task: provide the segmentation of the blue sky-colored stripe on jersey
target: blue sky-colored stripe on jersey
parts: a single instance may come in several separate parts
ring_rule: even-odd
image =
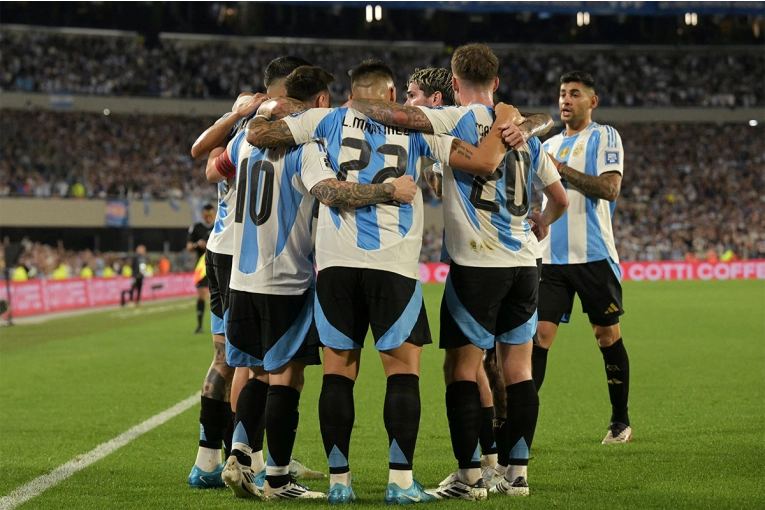
[[[357,343],[336,328],[329,322],[324,313],[317,295],[314,299],[314,317],[321,342],[324,346],[340,350],[351,350],[360,349],[363,347]]]
[[[469,218],[475,227],[480,230],[480,226],[475,207],[469,200],[472,188],[474,176],[466,172],[453,168],[453,172],[460,197],[463,202]],[[477,145],[479,140],[476,125],[477,120],[472,110],[466,113],[460,120],[455,127],[449,134],[461,139],[469,144]]]
[[[291,360],[304,341],[308,332],[313,318],[314,302],[314,289],[309,289],[303,306],[298,316],[288,330],[282,336],[268,351],[264,357],[264,368],[268,371],[276,370]]]
[[[377,250],[381,247],[380,234],[377,213],[377,206],[369,206],[356,209],[355,217],[357,230],[357,247],[366,250]],[[373,129],[375,133],[370,133],[370,129],[364,130],[365,140],[370,144],[372,151],[369,165],[358,173],[358,181],[363,184],[370,184],[378,171],[385,167],[385,156],[377,152],[378,148],[386,143],[386,136],[379,131],[384,131],[381,125],[376,123],[370,119],[366,119],[368,124],[379,126],[381,130]]]
[[[253,150],[249,160],[247,171],[247,185],[245,205],[245,210],[243,216],[241,248],[239,260],[239,271],[245,274],[251,274],[256,271],[259,253],[258,244],[258,229],[250,217],[249,208],[252,193],[258,193],[258,186],[253,187],[253,181],[252,168],[255,162],[263,158],[263,152],[259,151]],[[238,190],[239,193],[244,190]]]
[[[587,262],[592,262],[602,260],[609,257],[607,248],[601,232],[599,219],[597,215],[597,210],[600,199],[586,194],[585,195],[586,230],[587,232]],[[600,131],[594,131],[591,135],[587,143],[585,173],[589,175],[597,176],[597,161],[598,151],[600,144]]]
[[[444,297],[449,311],[452,317],[464,335],[475,345],[483,349],[488,349],[494,347],[495,336],[476,321],[460,301],[455,291],[449,274],[447,277],[444,293]]]
[[[375,348],[380,351],[386,351],[400,346],[410,335],[418,319],[423,303],[422,291],[420,282],[416,281],[415,289],[409,302],[401,315],[396,321],[375,344]]]
[[[562,217],[551,225],[550,235],[551,264],[569,264],[569,246],[568,209]],[[567,163],[571,155],[573,145],[577,141],[579,134],[571,137],[564,137],[562,143],[555,156],[557,160]],[[566,158],[560,158],[560,152],[566,147],[568,147],[568,153]],[[567,181],[562,182],[567,190]]]
[[[225,227],[223,220],[228,214],[228,206],[222,197],[226,193],[227,189],[226,187],[227,185],[226,180],[222,182],[218,183],[218,208],[216,216],[216,220],[214,226],[214,233],[221,233]]]
[[[276,257],[283,251],[295,222],[303,195],[293,186],[292,181],[295,176],[302,173],[303,155],[303,146],[299,146],[291,149],[286,153],[283,173],[281,177],[279,198],[277,206],[278,231],[274,257]]]

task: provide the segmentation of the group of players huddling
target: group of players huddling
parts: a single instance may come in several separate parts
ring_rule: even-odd
[[[350,72],[352,93],[344,107],[331,108],[330,74],[297,57],[278,57],[264,70],[265,94],[242,94],[231,110],[199,137],[191,151],[196,158],[209,153],[205,175],[219,186],[218,212],[204,255],[210,290],[215,357],[203,385],[199,452],[188,483],[195,488],[229,486],[236,496],[270,499],[325,498],[334,505],[355,501],[349,462],[350,442],[355,414],[353,393],[366,334],[370,327],[387,378],[383,417],[389,443],[389,478],[383,501],[389,504],[421,503],[441,499],[483,500],[488,494],[529,495],[527,467],[539,409],[538,391],[544,377],[547,355],[560,322],[567,322],[578,292],[605,360],[612,414],[604,444],[627,442],[633,437],[627,413],[629,365],[618,326],[622,308],[618,263],[610,222],[622,179],[623,150],[617,131],[593,122],[590,115],[598,102],[593,79],[579,70],[562,76],[559,105],[565,130],[542,145],[538,139],[553,126],[549,115],[529,115],[493,100],[498,84],[498,59],[486,45],[472,44],[455,49],[451,69],[418,69],[409,79],[406,106],[397,104],[392,70],[381,60],[366,60]],[[420,418],[419,366],[422,347],[432,341],[419,278],[419,259],[423,227],[422,195],[416,183],[422,175],[443,200],[444,225],[443,260],[451,265],[440,309],[440,347],[445,350],[446,407],[452,446],[459,468],[434,489],[424,490],[411,474]],[[328,493],[315,492],[297,483],[295,477],[324,477],[292,459],[305,365],[322,363],[318,351],[323,350],[323,381],[318,405],[320,428],[330,472]],[[531,185],[544,194],[542,211],[531,211]],[[264,430],[268,441],[268,459],[263,459]],[[222,442],[226,449],[226,465],[220,463]],[[311,231],[316,216],[315,242]]]

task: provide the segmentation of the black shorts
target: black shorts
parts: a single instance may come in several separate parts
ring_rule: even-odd
[[[575,293],[579,295],[584,313],[588,315],[591,324],[606,327],[619,323],[619,318],[624,312],[622,305],[622,290],[620,282],[609,259],[581,264],[554,265],[548,264],[543,265],[540,286],[539,320],[555,323],[568,322],[572,311]]]
[[[268,371],[272,371],[291,361],[311,365],[320,364],[318,337],[313,322],[314,289],[308,289],[301,295],[276,295],[252,293],[229,289],[229,314],[227,326],[227,364],[236,367],[246,367],[262,366]]]
[[[211,332],[215,335],[225,335],[228,304],[228,296],[233,256],[215,253],[208,250],[205,256],[206,272],[209,285],[211,318]]]
[[[432,342],[420,281],[383,270],[360,268],[331,267],[319,271],[317,282],[317,302],[315,308],[316,324],[321,342],[325,346],[340,350],[362,349],[370,325],[377,350],[384,351],[396,348],[407,341],[419,347]]]
[[[512,344],[523,344],[531,340],[537,325],[538,272],[536,267],[490,268],[460,266],[452,261],[441,305],[441,324],[440,349],[458,348],[471,343],[482,349],[490,349],[498,342]]]

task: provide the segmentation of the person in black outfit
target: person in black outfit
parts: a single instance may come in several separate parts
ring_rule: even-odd
[[[146,248],[143,244],[136,247],[136,252],[132,259],[131,265],[132,273],[132,282],[130,290],[121,291],[121,306],[125,306],[126,302],[126,295],[129,295],[129,300],[137,305],[140,303],[144,274],[146,270]]]
[[[189,228],[189,232],[187,240],[187,250],[196,254],[202,264],[197,263],[197,269],[195,272],[195,279],[205,267],[203,258],[206,251],[206,244],[214,225],[216,210],[211,204],[206,204],[202,209],[202,222],[196,223]],[[199,334],[203,333],[202,321],[204,313],[205,303],[209,295],[209,289],[207,275],[196,281],[197,295],[197,328],[194,333]]]

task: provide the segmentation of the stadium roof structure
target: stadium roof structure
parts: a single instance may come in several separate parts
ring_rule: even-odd
[[[393,1],[379,2],[387,9],[431,10],[444,11],[481,13],[512,12],[531,12],[557,14],[575,13],[584,11],[597,15],[611,15],[624,14],[648,16],[669,16],[682,15],[688,12],[703,14],[762,15],[765,10],[765,1],[723,1],[693,2],[671,1],[567,1],[514,1],[510,2],[496,1],[410,1]],[[349,7],[362,7],[374,2],[366,1],[329,1],[320,3]],[[315,5],[320,2],[295,2]]]

